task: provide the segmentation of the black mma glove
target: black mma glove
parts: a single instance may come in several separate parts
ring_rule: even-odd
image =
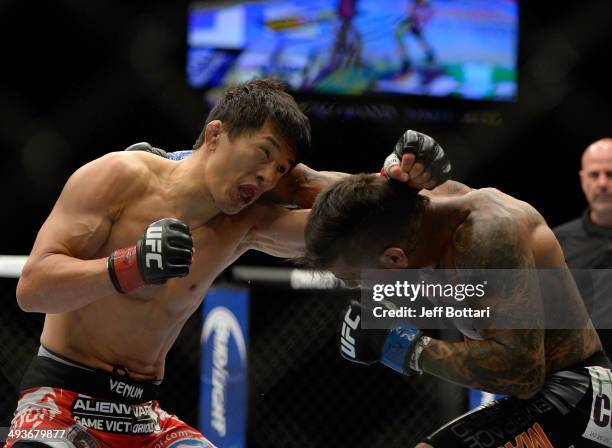
[[[430,338],[422,335],[419,329],[398,326],[390,330],[386,329],[363,330],[360,325],[362,313],[367,312],[358,301],[352,301],[344,314],[340,334],[340,350],[343,357],[352,362],[368,365],[379,362],[405,375],[409,375],[415,372],[422,373],[418,366],[418,360],[424,347],[430,342]]]
[[[408,129],[400,138],[397,142],[392,153],[385,160],[381,175],[391,178],[397,177],[391,175],[391,169],[396,165],[401,165],[402,159],[404,155],[409,153],[415,155],[414,163],[421,163],[424,167],[424,172],[428,172],[432,175],[428,183],[431,182],[432,188],[444,182],[450,178],[451,174],[451,164],[441,146],[432,138],[422,133]]]
[[[189,273],[193,252],[193,243],[189,227],[180,220],[172,218],[165,218],[150,224],[145,231],[141,239],[133,246],[116,250],[108,257],[108,269],[110,277],[117,291],[121,293],[127,293],[146,284],[164,284],[169,278],[184,277]]]

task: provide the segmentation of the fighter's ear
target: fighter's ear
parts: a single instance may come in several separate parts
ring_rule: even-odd
[[[381,256],[379,260],[382,266],[386,269],[403,269],[408,267],[408,262],[407,257],[403,249],[396,247],[388,247]]]
[[[205,130],[205,139],[204,141],[206,145],[207,149],[215,150],[220,136],[222,132],[222,122],[219,120],[213,120],[207,124]]]

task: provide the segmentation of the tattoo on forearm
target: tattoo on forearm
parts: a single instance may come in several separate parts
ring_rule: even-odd
[[[532,394],[539,388],[544,377],[543,350],[542,342],[543,336],[541,330],[514,330],[512,337],[512,343],[513,347],[494,340],[459,342],[449,342],[434,340],[428,345],[421,358],[420,365],[428,373],[454,383],[491,392],[516,396],[528,396]],[[510,342],[507,333],[504,337],[505,342]],[[528,350],[522,350],[523,345]]]

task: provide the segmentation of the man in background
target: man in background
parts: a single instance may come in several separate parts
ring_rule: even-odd
[[[568,267],[575,270],[590,269],[612,269],[612,138],[603,138],[589,145],[583,153],[579,175],[582,189],[589,206],[580,217],[559,226],[553,230],[562,247]],[[612,286],[606,275],[596,278],[586,272],[575,271],[574,276],[588,308],[592,312],[595,325],[601,322],[599,331],[604,349],[608,354],[612,353],[612,331],[604,319],[612,314]]]

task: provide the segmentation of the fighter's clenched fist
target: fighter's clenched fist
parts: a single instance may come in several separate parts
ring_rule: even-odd
[[[170,278],[186,276],[189,272],[193,251],[193,243],[189,227],[180,220],[173,218],[164,218],[149,225],[142,236],[135,245],[114,251],[108,258],[108,271],[114,286],[120,293],[126,293],[147,284],[163,284]]]

